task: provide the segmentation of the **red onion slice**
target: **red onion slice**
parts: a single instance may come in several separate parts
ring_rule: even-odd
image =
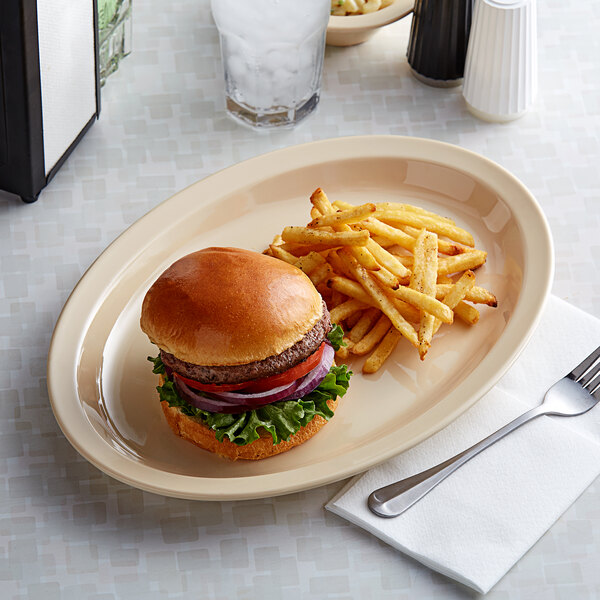
[[[300,378],[290,383],[265,391],[252,394],[236,392],[207,392],[210,396],[227,402],[239,404],[251,407],[260,406],[280,400],[286,397],[295,391],[299,384]]]
[[[325,344],[324,351],[321,360],[317,366],[300,380],[300,383],[297,389],[289,396],[284,399],[288,400],[299,399],[313,391],[324,379],[328,373],[333,363],[335,351],[331,345]]]
[[[237,405],[214,398],[209,398],[196,391],[180,380],[175,378],[174,384],[178,394],[191,405],[199,409],[214,413],[231,414],[246,412],[248,408],[247,406]]]

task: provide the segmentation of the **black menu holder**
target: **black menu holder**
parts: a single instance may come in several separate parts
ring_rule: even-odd
[[[96,0],[0,0],[0,189],[19,195],[26,203],[35,201],[86,132],[97,118],[100,111],[100,89]]]

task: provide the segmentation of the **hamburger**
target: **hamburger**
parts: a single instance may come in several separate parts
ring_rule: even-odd
[[[212,247],[184,256],[164,271],[148,290],[142,305],[140,326],[158,350],[157,357],[148,357],[160,379],[157,389],[165,417],[174,433],[204,449],[231,459],[262,459],[288,450],[306,441],[321,429],[333,415],[340,397],[346,393],[351,373],[345,365],[335,366],[334,354],[343,340],[340,326],[332,326],[326,305],[308,277],[299,269],[275,258],[241,249]]]

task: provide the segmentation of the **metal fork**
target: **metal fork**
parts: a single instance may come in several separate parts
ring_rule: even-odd
[[[397,482],[378,489],[371,493],[368,499],[368,506],[373,513],[381,517],[388,518],[400,515],[424,496],[454,471],[485,449],[520,426],[541,415],[566,416],[575,416],[585,413],[595,406],[600,400],[600,346],[568,374],[556,383],[546,392],[543,403],[518,417],[491,435],[464,451],[432,468]]]

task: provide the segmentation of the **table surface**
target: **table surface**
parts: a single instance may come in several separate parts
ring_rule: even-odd
[[[189,184],[234,163],[274,149],[318,139],[357,134],[398,134],[438,139],[476,151],[508,168],[530,188],[545,212],[555,240],[556,268],[553,293],[600,318],[600,176],[600,45],[597,33],[600,5],[596,0],[539,2],[539,98],[533,110],[514,123],[498,125],[478,121],[466,111],[460,88],[438,89],[422,85],[410,75],[405,57],[411,17],[387,27],[362,46],[326,49],[322,99],[317,112],[296,129],[259,134],[234,124],[224,113],[223,86],[217,34],[211,20],[208,0],[180,0],[165,11],[162,2],[148,0],[134,5],[134,50],[102,89],[102,115],[35,204],[27,205],[0,191],[2,288],[0,368],[1,390],[0,484],[1,506],[0,576],[5,598],[82,599],[206,597],[215,598],[471,598],[477,594],[403,556],[375,538],[322,509],[344,482],[273,499],[231,502],[194,502],[161,497],[126,486],[103,474],[80,457],[60,432],[49,405],[45,375],[49,339],[63,303],[88,266],[116,236],[156,205]],[[597,480],[487,596],[492,599],[600,598],[600,485]]]

